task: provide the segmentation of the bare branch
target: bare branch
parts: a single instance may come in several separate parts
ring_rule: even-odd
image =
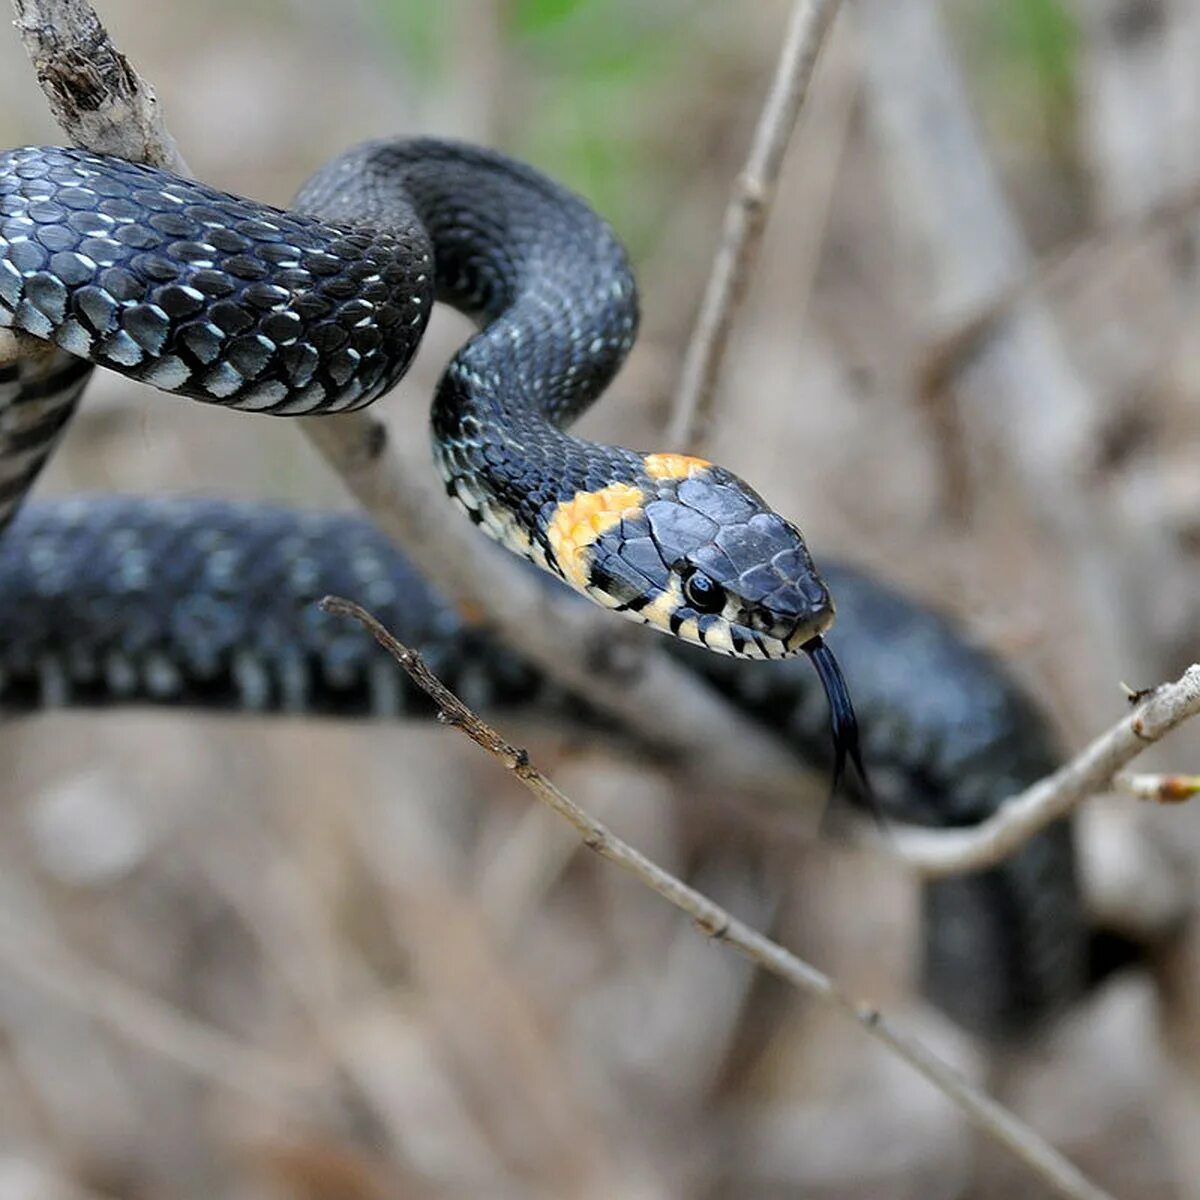
[[[838,8],[837,0],[796,0],[771,87],[759,119],[745,166],[736,180],[724,216],[721,238],[684,361],[668,434],[669,445],[695,450],[703,443],[709,427],[720,373],[732,326],[743,298],[774,195],[785,152],[807,94],[822,45]]]
[[[434,482],[427,455],[410,461],[389,441],[386,428],[370,414],[360,412],[295,420],[378,524],[447,596],[476,613],[505,640],[548,675],[634,730],[645,745],[669,756],[701,764],[705,772],[744,794],[782,798],[798,808],[797,762],[765,733],[653,644],[653,638],[639,643],[635,662],[616,662],[609,649],[624,630],[614,634],[613,617],[555,596],[450,511]],[[159,164],[186,174],[186,165],[162,123],[150,88],[112,44],[87,0],[13,0],[19,27],[53,111],[70,138],[86,148]],[[86,76],[88,88],[63,86],[64,77]]]
[[[966,829],[928,830],[912,827],[891,830],[886,842],[887,848],[925,876],[935,878],[988,867],[1002,860],[1044,827],[1067,814],[1092,795],[1109,789],[1122,767],[1200,710],[1200,665],[1193,664],[1178,681],[1157,687],[1133,712],[1095,740],[1071,762],[1002,805],[987,821]]]
[[[187,167],[163,121],[153,89],[133,69],[125,57],[116,50],[91,6],[42,0],[12,0],[17,25],[54,118],[77,146],[187,174]]]
[[[526,751],[511,744],[467,706],[428,669],[419,654],[402,644],[366,610],[349,600],[330,596],[320,601],[323,610],[359,621],[434,702],[442,722],[459,730],[508,768],[539,800],[572,825],[587,848],[632,874],[637,880],[692,918],[702,934],[729,946],[788,983],[841,1011],[908,1063],[952,1101],[982,1131],[1018,1157],[1060,1196],[1101,1200],[1107,1195],[1093,1185],[1065,1158],[1008,1110],[980,1091],[915,1038],[893,1025],[878,1009],[855,1001],[830,977],[755,930],[627,844],[558,789],[530,760]],[[1200,692],[1200,667],[1196,687]]]

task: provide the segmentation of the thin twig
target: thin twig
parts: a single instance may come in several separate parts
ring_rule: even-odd
[[[745,166],[737,178],[724,215],[721,238],[684,361],[668,433],[669,445],[695,450],[703,443],[711,420],[717,385],[733,323],[743,298],[774,195],[785,152],[804,103],[823,42],[838,8],[837,0],[796,0],[772,83],[757,125]]]
[[[1114,790],[1123,792],[1140,799],[1163,804],[1174,804],[1189,800],[1200,794],[1200,775],[1145,773],[1123,773],[1115,776],[1112,786]]]
[[[1072,761],[1000,806],[989,819],[971,828],[930,830],[911,827],[890,829],[885,843],[886,849],[926,876],[935,878],[984,868],[998,863],[1045,826],[1066,815],[1091,796],[1110,788],[1122,767],[1200,710],[1200,665],[1194,664],[1178,680],[1155,689],[1133,712],[1095,740]]]
[[[420,459],[392,444],[385,426],[368,413],[358,412],[295,421],[383,531],[447,597],[476,614],[504,640],[551,677],[601,711],[633,728],[642,744],[672,758],[702,765],[705,772],[742,794],[773,797],[797,805],[796,760],[749,719],[664,653],[651,637],[639,643],[636,660],[620,662],[605,650],[614,640],[612,616],[553,593],[449,510],[424,450]],[[69,139],[86,149],[159,164],[186,175],[187,166],[164,126],[151,88],[112,44],[87,0],[13,0],[19,29],[54,114]]]
[[[354,619],[363,625],[432,700],[443,723],[461,731],[515,774],[536,798],[570,823],[587,848],[627,871],[660,896],[692,918],[702,934],[726,944],[780,978],[845,1013],[871,1035],[901,1057],[958,1106],[977,1127],[1022,1160],[1060,1196],[1101,1200],[1107,1195],[1093,1185],[1073,1165],[1016,1116],[976,1088],[919,1041],[892,1024],[877,1008],[854,1001],[827,975],[753,929],[629,845],[571,800],[534,766],[526,751],[511,744],[456,696],[428,669],[419,654],[399,642],[375,617],[351,600],[330,596],[319,602],[325,611]]]

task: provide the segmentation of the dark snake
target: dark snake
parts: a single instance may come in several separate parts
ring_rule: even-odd
[[[357,597],[474,703],[548,711],[562,700],[534,668],[462,621],[365,521],[208,502],[76,500],[15,513],[69,418],[94,363],[179,394],[248,411],[301,416],[363,407],[393,387],[414,355],[435,297],[475,317],[481,328],[452,358],[431,411],[434,454],[449,495],[483,531],[601,605],[663,630],[692,669],[814,763],[858,756],[856,720],[831,645],[845,665],[865,718],[864,748],[888,816],[931,825],[970,825],[1055,765],[1040,717],[994,662],[967,647],[948,624],[847,568],[817,573],[800,533],[733,474],[705,460],[672,452],[641,453],[576,438],[563,428],[603,391],[628,352],[638,323],[635,286],[616,236],[581,200],[528,167],[495,153],[453,143],[422,140],[367,144],[339,157],[306,183],[290,212],[269,208],[154,169],[76,150],[34,147],[0,156],[0,323],[43,341],[47,349],[0,368],[0,523],[12,521],[0,544],[0,706],[12,713],[65,704],[162,703],[301,713],[408,715],[428,708],[361,632],[325,617],[310,602],[327,591]],[[1082,992],[1088,951],[1069,825],[1049,828],[997,869],[925,887],[925,991],[965,1026],[995,1035],[1025,1032]],[[789,656],[802,649],[812,657],[835,717],[832,747],[821,692]],[[846,626],[833,631],[830,581]]]

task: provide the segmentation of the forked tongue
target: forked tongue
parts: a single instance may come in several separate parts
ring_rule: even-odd
[[[834,750],[834,766],[831,795],[836,796],[845,772],[847,759],[855,770],[859,781],[862,801],[878,820],[882,817],[881,810],[867,776],[860,752],[858,722],[843,674],[835,656],[822,637],[818,635],[803,644],[802,648],[809,656],[825,691],[830,708],[831,728]]]

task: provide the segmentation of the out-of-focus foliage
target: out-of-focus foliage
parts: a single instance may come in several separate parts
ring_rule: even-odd
[[[522,33],[540,32],[552,27],[558,22],[586,5],[587,0],[518,0],[511,6],[512,20],[515,27]]]
[[[997,51],[1016,69],[1025,72],[1047,103],[1067,105],[1074,101],[1078,63],[1078,29],[1062,0],[1009,0],[1004,4],[987,6],[984,14],[994,34]]]
[[[382,30],[393,42],[399,55],[409,69],[419,74],[436,75],[441,68],[445,55],[444,41],[439,35],[438,6],[413,0],[374,0],[376,16]]]
[[[700,68],[712,51],[702,37],[703,21],[680,20],[687,10],[698,19],[711,7],[710,0],[683,5],[677,0],[651,5],[625,0],[517,0],[500,8],[501,52],[510,65],[506,76],[507,94],[496,98],[496,141],[514,153],[530,159],[591,198],[620,229],[636,254],[652,242],[670,201],[673,179],[664,178],[657,140],[662,130],[647,114],[662,110],[662,98],[682,90],[684,72]],[[439,81],[451,69],[453,42],[462,35],[457,24],[471,18],[469,7],[459,5],[457,13],[422,0],[373,0],[380,27],[391,38],[406,69]]]
[[[988,0],[960,0],[953,8],[961,46],[972,68],[967,77],[975,88],[984,122],[1003,138],[1017,140],[1062,161],[1070,159],[1075,137],[1079,71],[1080,36],[1076,21],[1065,0],[1007,0],[999,5]]]

